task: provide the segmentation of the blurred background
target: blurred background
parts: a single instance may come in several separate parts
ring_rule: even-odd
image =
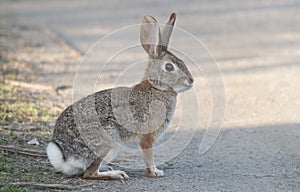
[[[33,146],[27,143],[36,138],[39,142],[36,150],[43,148],[50,139],[56,117],[64,108],[72,103],[72,89],[76,72],[85,65],[78,66],[87,52],[99,39],[121,28],[139,24],[143,15],[153,15],[161,24],[165,23],[172,12],[177,12],[176,26],[192,34],[204,44],[201,48],[192,49],[189,53],[200,57],[195,61],[202,70],[197,73],[188,60],[185,60],[197,80],[195,84],[200,105],[201,120],[194,137],[184,151],[167,163],[161,165],[165,170],[167,177],[157,180],[150,180],[146,178],[139,178],[143,171],[134,171],[132,178],[123,190],[194,191],[298,191],[300,187],[300,112],[300,24],[300,2],[291,0],[280,1],[272,0],[250,0],[240,1],[236,0],[172,1],[140,1],[136,0],[120,1],[113,0],[109,1],[94,0],[88,1],[35,1],[3,0],[0,4],[0,34],[1,90],[0,117],[2,153],[3,162],[14,164],[16,160],[9,158],[9,150],[3,145]],[[205,132],[214,105],[211,87],[225,94],[215,95],[221,99],[225,96],[225,110],[225,114],[221,132],[214,146],[204,155],[200,156],[198,152],[201,139]],[[87,95],[90,91],[110,87],[124,70],[128,63],[137,62],[148,57],[141,48],[137,48],[119,56],[116,60],[118,64],[103,72],[103,80],[99,86],[93,85],[93,89],[84,90],[85,85],[81,85],[83,95]],[[102,63],[106,55],[101,46],[94,46],[90,68]],[[175,32],[170,44],[179,50],[190,47],[184,35]],[[17,174],[13,174],[12,180],[6,179],[14,168],[3,168],[1,183],[9,183],[15,187],[11,182],[32,181],[28,178],[23,179]],[[129,70],[121,79],[128,79],[128,86],[142,77],[144,67]],[[119,183],[105,184],[101,183],[102,189],[116,190],[120,189]],[[55,174],[44,167],[46,175],[51,174],[51,182],[59,182]],[[123,43],[112,37],[110,46],[118,46]],[[98,75],[99,68],[95,71],[85,72],[87,76]],[[210,84],[220,77],[223,83]],[[31,177],[31,168],[23,173]],[[187,129],[191,126],[187,123],[182,126]],[[64,178],[69,183],[75,181]],[[45,179],[39,183],[48,183]],[[136,33],[136,41],[140,37]]]

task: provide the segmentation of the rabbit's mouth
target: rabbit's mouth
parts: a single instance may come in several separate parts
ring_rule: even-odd
[[[179,93],[179,92],[183,92],[187,90],[188,90],[193,87],[193,81],[185,80],[181,83],[176,85],[172,85],[167,82],[165,82],[153,79],[149,79],[150,84],[157,89],[164,91],[169,91]]]
[[[181,87],[176,90],[176,92],[183,92],[188,90],[192,88],[193,85],[191,83],[190,85],[186,85]]]
[[[182,84],[175,87],[174,88],[174,89],[177,93],[186,91],[192,88],[193,86],[193,81],[185,80],[181,83]]]

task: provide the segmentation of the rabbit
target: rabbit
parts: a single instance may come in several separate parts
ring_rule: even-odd
[[[153,153],[153,146],[156,140],[168,127],[172,119],[176,106],[176,98],[178,93],[186,91],[192,87],[194,80],[190,72],[183,61],[167,50],[169,41],[176,18],[176,14],[172,13],[161,34],[157,21],[151,16],[144,16],[142,20],[140,31],[140,37],[141,45],[148,54],[149,58],[143,81],[131,87],[119,87],[100,91],[81,99],[65,109],[57,119],[51,142],[47,145],[47,154],[50,162],[56,170],[70,176],[80,175],[85,179],[109,180],[112,179],[128,179],[129,177],[124,171],[118,170],[113,170],[107,165],[116,157],[118,150],[118,144],[134,139],[138,139],[139,143],[146,166],[146,176],[151,177],[160,177],[164,176],[164,172],[155,167]]]

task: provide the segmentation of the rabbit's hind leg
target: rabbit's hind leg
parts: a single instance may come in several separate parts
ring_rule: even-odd
[[[99,158],[100,159],[95,160],[87,169],[84,174],[83,178],[85,179],[104,180],[118,180],[129,179],[129,176],[123,171],[118,170],[102,171],[106,166],[111,160],[113,160],[117,153],[117,150],[115,149],[111,149],[108,153],[103,159],[103,160]]]

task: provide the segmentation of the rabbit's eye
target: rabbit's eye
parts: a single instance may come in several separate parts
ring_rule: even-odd
[[[169,72],[172,71],[174,71],[174,65],[170,63],[166,63],[168,64],[165,64],[165,70]]]

